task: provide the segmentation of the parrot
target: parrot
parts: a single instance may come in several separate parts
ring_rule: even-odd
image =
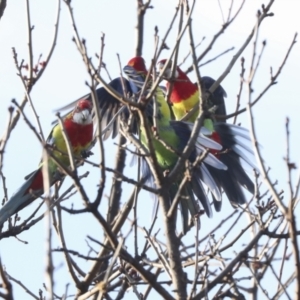
[[[165,99],[164,91],[159,87],[157,87],[152,100],[147,105],[145,111],[147,118],[148,125],[152,131],[151,139],[153,143],[156,158],[159,166],[163,174],[171,170],[176,164],[178,159],[178,155],[167,148],[161,141],[162,140],[178,152],[181,153],[188,142],[193,128],[193,124],[189,122],[177,121],[171,120],[171,114],[169,106]],[[180,203],[183,232],[187,233],[189,221],[188,212],[193,217],[199,213],[199,209],[196,198],[199,199],[207,215],[211,218],[212,214],[211,207],[203,186],[203,182],[207,186],[216,199],[220,201],[221,197],[219,186],[214,180],[208,168],[218,171],[227,169],[227,166],[218,160],[216,156],[210,152],[205,159],[193,170],[190,181],[188,181],[182,190]],[[207,147],[214,152],[220,151],[222,147],[219,143],[207,138],[204,134],[209,134],[209,131],[202,127],[195,146],[189,158],[189,162],[193,163],[198,155],[204,152]],[[134,57],[128,63],[123,70],[129,77],[135,79],[140,76],[146,77],[147,73],[144,61],[142,57]],[[183,178],[183,174],[179,174],[175,182],[171,184],[169,193],[170,203],[175,196]],[[148,178],[148,183],[154,185],[149,167],[144,164],[142,169],[143,175]],[[140,128],[142,144],[148,149],[146,138],[145,128],[142,125]],[[151,108],[156,100],[157,111],[157,115],[153,116],[153,108]],[[154,127],[154,117],[156,117],[156,124],[157,128]],[[154,134],[157,129],[159,139]]]
[[[111,136],[113,140],[119,133],[119,125],[121,120],[127,122],[130,114],[128,108],[110,93],[109,93],[105,87],[96,88],[96,92],[101,121],[102,135],[103,140],[107,139]],[[107,85],[121,96],[131,97],[139,92],[144,84],[141,75],[145,78],[147,74],[143,59],[140,61],[135,63],[135,66],[139,72],[135,72],[129,80],[124,77],[118,77],[110,81]],[[92,102],[92,94],[90,93],[55,110],[61,112],[67,110],[73,109],[77,102],[82,99],[85,99]],[[137,125],[134,121],[131,130],[132,133],[137,133]],[[133,64],[134,62],[130,60],[127,65]],[[51,124],[56,124],[56,120]]]
[[[173,111],[176,119],[179,120],[185,116],[194,106],[199,104],[199,93],[197,83],[192,83],[186,74],[177,66],[175,72],[175,79],[171,79],[171,63],[169,63],[170,68],[169,66],[165,71],[163,75],[163,79],[167,80],[166,89],[167,90],[172,87],[169,100],[172,106]],[[216,106],[214,114],[219,115],[226,115],[226,109],[225,104],[224,97],[228,97],[226,92],[220,84],[213,93],[209,95],[206,107],[206,109],[210,109],[211,107]],[[208,76],[202,76],[201,79],[202,94],[208,91],[215,81],[214,79]],[[158,62],[158,66],[159,70],[162,70],[167,60],[164,59]],[[194,122],[198,115],[200,111],[196,111],[189,119],[189,121]]]
[[[211,131],[210,137],[223,146],[222,151],[216,153],[217,158],[224,163],[228,168],[227,170],[216,170],[208,166],[208,168],[220,190],[224,191],[233,206],[245,204],[247,202],[241,186],[254,195],[255,190],[254,184],[246,172],[241,160],[247,163],[253,169],[257,170],[255,165],[253,152],[247,144],[250,140],[248,129],[239,126],[215,119],[209,113],[204,121],[204,126]],[[199,105],[199,100],[200,94],[197,85],[193,83],[185,73],[177,66],[175,72],[174,79],[171,78],[171,63],[166,69],[163,77],[167,82],[166,89],[173,88],[169,93],[169,99],[176,119],[179,120],[187,114],[195,105]],[[227,96],[225,91],[220,85],[208,99],[207,104],[203,106],[208,110],[215,105],[217,106],[216,113],[222,115],[226,115],[226,111],[224,97]],[[200,81],[203,91],[208,90],[215,81],[209,77],[202,77]],[[213,194],[214,207],[217,211],[221,211],[221,201],[217,201]],[[166,62],[165,58],[158,63],[158,68],[162,71]],[[194,122],[199,113],[199,109],[190,117],[189,121]]]
[[[221,188],[226,189],[220,183],[220,178],[227,169],[227,165],[219,159],[219,154],[222,149],[220,141],[211,134],[213,127],[206,126],[201,129],[195,146],[189,158],[189,162],[194,162],[197,156],[208,148],[210,152],[202,163],[197,166],[193,172],[191,180],[186,185],[183,189],[180,203],[183,227],[183,231],[186,232],[188,227],[188,212],[192,217],[199,213],[198,203],[195,198],[198,198],[208,216],[212,216],[211,206],[205,190],[204,185],[210,190],[216,203],[221,203]],[[151,137],[157,161],[160,168],[163,174],[167,174],[176,164],[179,156],[166,147],[160,140],[169,145],[178,153],[182,152],[187,144],[192,131],[193,126],[193,122],[184,122],[177,120],[172,120],[172,117],[169,105],[165,100],[165,90],[158,86],[153,96],[149,103],[145,103],[145,111],[147,122],[153,132]],[[128,76],[128,80],[124,78],[117,78],[108,83],[111,87],[121,94],[133,99],[143,101],[152,84],[152,80],[150,76],[143,97],[140,97],[140,93],[148,73],[143,57],[133,57],[123,69],[124,73]],[[107,138],[111,135],[113,139],[118,133],[120,126],[120,120],[127,122],[130,115],[129,108],[121,103],[118,99],[111,95],[103,86],[96,90],[101,118],[102,128],[109,127],[108,131],[103,130],[103,139]],[[139,119],[137,114],[133,112],[134,125],[131,129],[131,133],[138,134],[137,126],[140,128],[141,141],[146,148],[148,148],[145,131]],[[151,172],[147,163],[143,157],[142,162],[142,172],[144,177],[151,186],[155,185]],[[170,203],[175,196],[183,176],[179,174],[178,179],[172,185],[169,193]],[[156,123],[153,119],[153,104],[156,103]],[[92,96],[89,94],[79,99],[85,99],[91,102]],[[219,93],[225,96],[226,94],[222,88],[218,88]],[[122,110],[122,113],[117,117],[114,116]],[[223,134],[227,137],[226,127]],[[74,101],[72,104],[66,107],[74,106]],[[156,130],[160,138],[157,138]]]
[[[89,155],[86,151],[91,143],[93,138],[92,103],[86,99],[78,101],[74,110],[64,117],[62,121],[65,132],[67,136],[75,159],[85,158]],[[44,193],[43,163],[44,165],[43,159],[37,169],[27,176],[25,177],[25,181],[21,187],[16,191],[5,205],[0,209],[0,227],[11,216],[28,205]],[[63,133],[62,128],[60,124],[56,124],[53,128],[46,142],[48,146],[52,148],[52,153],[56,160],[66,168],[70,166],[70,162],[66,142]],[[54,185],[57,181],[61,180],[64,176],[59,167],[50,156],[47,161],[49,176],[50,186]]]
[[[107,91],[104,87],[96,88],[96,94],[97,96],[99,109],[101,114],[101,119],[102,137],[104,141],[110,137],[114,138],[118,135],[119,131],[119,127],[120,119],[128,120],[129,114],[128,110],[122,108],[127,108],[121,102]],[[107,84],[110,86],[110,87],[122,96],[131,96],[133,92],[137,92],[135,90],[126,78],[117,77]],[[70,103],[56,110],[60,112],[67,110],[73,109],[76,104],[79,100],[86,100],[92,103],[92,95],[93,94],[89,93]],[[57,121],[55,121],[51,124],[56,124]],[[70,112],[66,113],[69,114]]]
[[[187,144],[192,131],[193,123],[175,121],[171,120],[171,114],[169,106],[165,99],[163,90],[159,86],[155,92],[154,96],[149,103],[145,104],[145,112],[148,125],[155,131],[154,122],[157,127],[160,139],[181,153]],[[193,180],[187,184],[183,191],[186,200],[180,201],[183,227],[185,233],[188,227],[189,218],[188,211],[193,217],[199,212],[198,205],[194,195],[199,199],[206,212],[209,216],[212,214],[210,205],[203,188],[202,181],[207,185],[219,200],[220,196],[220,191],[207,170],[209,165],[213,168],[226,169],[227,167],[222,163],[212,154],[208,154],[203,163],[196,167],[192,176]],[[103,86],[96,90],[103,131],[108,127],[112,129],[103,133],[103,140],[110,136],[113,138],[118,134],[120,126],[120,120],[127,122],[130,115],[129,109],[107,91]],[[142,88],[145,83],[145,79],[148,73],[144,61],[142,57],[137,57],[130,60],[124,68],[124,72],[128,77],[129,81],[125,78],[114,78],[108,85],[121,94],[129,97],[137,101]],[[152,137],[156,158],[159,166],[162,172],[168,172],[175,166],[179,156],[165,147],[158,139],[153,132]],[[206,137],[200,131],[195,148],[189,158],[191,162],[194,162],[197,156],[202,153],[208,148],[214,149],[215,152],[221,149],[221,145]],[[141,123],[137,114],[133,110],[132,114],[134,122],[130,133],[137,135],[139,126],[141,135],[141,141],[147,149],[148,147],[145,130]],[[149,185],[154,185],[154,180],[148,165],[143,157],[142,164],[142,169],[143,175]],[[170,194],[170,199],[174,198],[183,176],[179,176],[177,182],[173,184]],[[153,101],[156,101],[157,111],[157,121],[153,122]],[[80,98],[91,102],[92,98],[91,93]],[[147,84],[149,85],[145,90],[145,96],[152,84],[150,79]],[[68,109],[74,106],[73,102],[61,109]],[[121,116],[116,119],[115,114],[119,112],[123,108]],[[202,131],[208,132],[204,127]]]

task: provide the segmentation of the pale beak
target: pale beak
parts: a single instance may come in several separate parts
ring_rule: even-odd
[[[89,119],[90,115],[90,111],[87,109],[85,109],[81,111],[81,117],[83,122],[84,122]]]

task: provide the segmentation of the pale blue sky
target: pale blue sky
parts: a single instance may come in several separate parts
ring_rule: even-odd
[[[286,187],[286,170],[283,158],[285,154],[285,120],[288,116],[291,121],[290,127],[291,133],[292,159],[299,166],[298,154],[300,149],[299,136],[300,121],[299,116],[300,107],[298,91],[300,62],[300,47],[297,43],[277,83],[254,108],[256,126],[265,161],[271,168],[271,178],[279,180],[278,190]],[[90,0],[85,2],[73,0],[72,4],[80,35],[86,39],[88,50],[91,56],[100,50],[100,34],[105,33],[105,43],[104,60],[112,77],[120,76],[116,54],[120,54],[123,65],[135,54],[135,29],[136,21],[135,10],[136,0]],[[41,79],[34,87],[31,95],[40,118],[45,135],[51,130],[51,122],[55,118],[53,110],[87,93],[88,90],[84,82],[89,79],[85,67],[72,39],[73,33],[66,7],[62,2],[60,26],[57,45],[50,63]],[[10,1],[0,22],[0,97],[1,101],[0,120],[1,135],[4,131],[8,116],[7,109],[12,98],[22,102],[24,93],[20,79],[16,75],[11,49],[15,46],[19,59],[27,59],[27,31],[25,7],[25,1]],[[254,98],[269,83],[270,65],[275,72],[282,61],[296,31],[300,32],[299,12],[300,4],[298,0],[276,0],[272,10],[276,15],[264,21],[259,36],[259,44],[266,39],[268,43],[254,83]],[[9,273],[27,285],[37,294],[44,281],[45,230],[43,221],[19,236],[21,240],[25,240],[30,244],[26,245],[13,238],[0,241],[0,255]],[[23,177],[35,169],[40,159],[41,145],[22,119],[9,140],[4,159],[4,171],[9,196],[23,183]],[[247,1],[242,13],[220,38],[204,61],[234,45],[235,50],[201,69],[201,74],[216,78],[224,71],[228,62],[248,35],[255,22],[255,14],[262,1]],[[41,52],[46,57],[52,41],[56,11],[56,1],[41,1],[33,0],[31,4],[31,20],[35,28],[33,32],[34,57],[35,62]],[[164,1],[154,0],[153,4],[154,8],[148,11],[145,21],[145,42],[142,54],[149,65],[154,51],[153,30],[156,24],[159,29],[159,33],[162,37],[168,27],[177,2],[169,0]],[[198,2],[193,17],[195,39],[197,43],[206,35],[201,52],[221,26],[222,20],[217,0],[203,0]],[[70,249],[76,249],[81,242],[85,248],[84,241],[86,234],[101,238],[102,234],[97,224],[82,217],[67,218],[65,225]],[[228,114],[233,112],[239,84],[240,65],[239,61],[222,84],[228,95],[226,101]],[[66,284],[70,279],[60,266],[64,262],[60,254],[54,254],[57,271],[55,279],[57,292],[61,294]],[[150,220],[151,202],[149,195],[145,193],[143,197],[145,204],[140,211],[140,222],[146,224]],[[99,171],[91,170],[95,174],[86,179],[90,198],[94,197],[96,185],[99,179]],[[189,51],[188,38],[180,45],[179,62]],[[218,220],[223,219],[231,209],[230,204],[225,204],[223,212],[214,215]],[[215,222],[204,217],[201,234]],[[252,45],[243,55],[246,59],[247,74],[251,57]],[[22,295],[22,299],[31,299],[14,284],[15,296]],[[176,27],[166,43],[171,47],[175,43]],[[108,154],[115,150],[113,143],[109,141],[104,144]],[[245,114],[238,118],[244,127],[248,127],[248,119]],[[26,218],[33,210],[35,205],[30,205],[21,215]],[[114,158],[109,154],[106,164],[114,166]],[[28,106],[25,113],[34,121],[31,111]],[[241,103],[243,108],[247,100],[245,94]],[[169,52],[165,51],[161,58],[167,57]],[[83,205],[78,197],[77,207]],[[191,59],[183,67],[183,69],[190,65]],[[232,1],[219,1],[227,5]],[[108,182],[106,192],[110,192]],[[58,245],[55,237],[54,246]],[[1,189],[0,199],[4,193]],[[224,13],[228,9],[224,5]]]

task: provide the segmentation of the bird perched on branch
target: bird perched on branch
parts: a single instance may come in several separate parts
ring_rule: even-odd
[[[241,187],[243,187],[254,195],[254,184],[245,171],[245,169],[242,165],[241,161],[245,162],[253,168],[256,168],[253,162],[253,152],[247,145],[250,139],[248,132],[245,128],[216,120],[209,110],[216,105],[215,114],[226,115],[226,111],[224,98],[227,95],[225,91],[220,85],[208,98],[203,105],[206,114],[203,125],[211,131],[210,137],[223,146],[222,151],[216,154],[219,160],[223,162],[228,168],[227,170],[218,170],[208,167],[209,170],[220,190],[223,189],[232,204],[242,204],[246,203],[246,199]],[[202,93],[198,90],[198,86],[192,82],[186,74],[177,66],[174,74],[174,78],[172,78],[171,62],[164,72],[163,77],[167,82],[166,87],[175,117],[178,120],[184,117],[190,110],[199,105],[200,98],[212,85],[215,81],[209,77],[202,77],[200,82],[202,89]],[[215,210],[219,211],[221,208],[221,202],[214,197]],[[199,108],[188,120],[194,122],[199,114]],[[165,66],[166,61],[165,59],[158,62],[158,67],[161,71]]]
[[[144,60],[140,56],[130,60],[124,70],[129,79],[121,78],[116,78],[108,84],[110,88],[114,89],[119,93],[137,102],[140,101],[141,107],[144,105],[144,113],[146,117],[146,125],[144,126],[137,111],[133,115],[134,125],[131,129],[131,134],[136,134],[139,126],[141,134],[141,141],[149,150],[149,146],[147,138],[146,127],[151,128],[150,133],[158,165],[159,165],[161,172],[170,172],[176,163],[180,154],[187,144],[192,130],[193,124],[184,122],[171,121],[170,109],[164,98],[164,94],[161,88],[157,87],[153,96],[145,104],[145,97],[152,85],[151,79],[146,83],[145,92],[141,95],[147,74]],[[222,163],[212,154],[208,154],[204,160],[206,164],[200,164],[196,166],[192,173],[192,180],[186,184],[182,192],[186,199],[181,202],[181,209],[184,232],[188,231],[189,211],[193,217],[200,212],[194,194],[199,198],[208,215],[211,215],[211,208],[200,178],[202,179],[215,195],[218,199],[220,196],[220,192],[207,170],[206,165],[210,165],[214,168],[226,169],[226,166]],[[128,107],[121,103],[118,98],[110,94],[105,87],[100,87],[96,91],[102,127],[105,131],[105,126],[112,128],[103,135],[104,139],[111,135],[114,138],[119,131],[121,120],[127,122],[130,115]],[[222,149],[219,144],[207,138],[200,132],[195,146],[189,158],[190,162],[194,162],[198,156],[205,151],[205,148],[211,148],[216,151]],[[143,175],[150,185],[154,182],[148,164],[144,161]],[[172,186],[170,193],[170,201],[175,195],[183,177],[182,173]],[[80,98],[88,101],[92,101],[92,94]],[[115,114],[119,112],[123,108],[120,118],[115,118]],[[64,108],[69,108],[74,104],[72,103]],[[154,117],[154,109],[156,106],[156,113]]]
[[[193,83],[185,73],[177,66],[175,69],[174,78],[172,78],[172,70],[171,66],[172,62],[169,62],[168,66],[165,70],[163,76],[164,79],[167,80],[166,88],[169,94],[169,102],[171,103],[172,107],[176,120],[180,120],[182,118],[191,110],[196,106],[199,105],[199,97],[203,94],[209,92],[209,88],[215,83],[215,80],[210,77],[206,76],[201,77],[201,93],[199,93],[197,83]],[[228,97],[225,91],[221,85],[219,85],[214,92],[209,94],[206,100],[207,103],[203,103],[205,109],[209,110],[216,105],[214,113],[216,115],[226,115],[226,109],[225,104],[224,97]],[[159,71],[163,69],[167,60],[163,59],[157,63]],[[187,120],[194,122],[199,114],[199,109]]]
[[[127,120],[129,116],[129,113],[125,106],[111,93],[104,87],[96,88],[96,96],[100,113],[100,118],[102,131],[103,135],[102,134],[103,141],[110,137],[115,138],[119,133],[119,128],[120,120]],[[108,87],[114,92],[118,94],[121,97],[129,97],[136,92],[135,89],[126,78],[117,77],[108,83]],[[73,109],[76,104],[79,100],[86,100],[92,102],[93,93],[89,93],[70,103],[56,110],[60,112],[63,111]],[[55,125],[56,121],[53,122]]]
[[[115,138],[119,134],[120,122],[121,120],[128,121],[130,113],[127,106],[122,103],[119,98],[129,98],[138,93],[145,82],[141,82],[140,74],[135,73],[135,78],[131,78],[130,81],[123,77],[118,77],[109,82],[106,87],[104,86],[100,87],[95,90],[95,94],[100,114],[100,119],[102,131],[102,138],[105,140],[110,137]],[[89,93],[56,110],[60,112],[67,110],[73,109],[77,102],[82,99],[92,102],[93,93]],[[137,131],[137,125],[134,121],[131,129],[135,134]],[[140,66],[137,63],[136,67],[143,68],[144,61]],[[147,72],[142,75],[147,75]],[[52,122],[57,124],[57,121]]]
[[[170,108],[165,100],[165,96],[161,88],[157,87],[145,110],[146,117],[145,124],[140,126],[141,136],[141,140],[145,147],[149,149],[147,135],[145,125],[150,129],[150,137],[158,164],[162,173],[166,174],[173,169],[184,149],[187,145],[193,129],[193,124],[188,122],[178,121],[172,121],[171,118]],[[212,215],[211,207],[203,183],[208,187],[216,199],[221,200],[221,194],[218,185],[209,171],[208,167],[217,171],[228,169],[225,165],[216,158],[211,152],[203,160],[203,161],[193,167],[191,173],[191,177],[182,188],[180,192],[180,202],[183,226],[183,231],[186,232],[188,228],[189,211],[193,218],[199,213],[199,208],[196,199],[199,199],[208,216]],[[220,144],[206,137],[203,133],[209,134],[210,132],[203,127],[198,135],[196,143],[188,159],[191,164],[195,163],[197,157],[204,153],[205,149],[208,148],[217,153],[222,148]],[[135,57],[129,61],[128,65],[123,68],[124,72],[129,76],[129,82],[132,77],[135,81],[138,76],[146,78],[147,72],[144,61],[141,57]],[[170,204],[175,197],[180,187],[181,182],[184,176],[182,169],[176,179],[171,185],[168,193]],[[149,169],[144,167],[144,176],[149,178],[148,182],[153,183],[153,179]],[[145,94],[146,95],[151,87],[152,83],[150,84]],[[156,113],[152,112],[156,104]]]
[[[62,122],[63,126],[59,124],[55,125],[50,134],[46,142],[49,153],[46,161],[42,160],[37,170],[25,177],[26,181],[0,210],[0,226],[11,216],[29,204],[44,193],[44,181],[48,179],[44,177],[45,171],[43,166],[46,164],[50,186],[54,185],[58,181],[65,177],[60,165],[64,168],[68,168],[70,165],[70,159],[68,154],[67,143],[64,134],[65,134],[69,144],[75,160],[77,160],[87,155],[86,151],[91,143],[93,138],[92,102],[85,100],[78,101],[74,110],[63,118]]]
[[[120,94],[143,104],[145,120],[141,120],[137,113],[133,114],[134,125],[131,129],[131,133],[136,134],[139,126],[141,135],[141,142],[149,149],[148,138],[150,138],[158,165],[162,173],[166,174],[173,169],[183,150],[187,146],[193,127],[193,123],[200,112],[196,112],[188,122],[179,121],[189,110],[199,103],[199,90],[178,67],[175,73],[175,81],[171,83],[173,87],[170,96],[170,100],[176,121],[172,120],[169,106],[165,99],[164,90],[158,86],[151,97],[147,100],[147,95],[152,87],[152,79],[149,75],[142,57],[133,57],[123,69],[129,79],[117,78],[107,84]],[[188,210],[194,217],[199,211],[196,198],[199,199],[208,216],[213,215],[205,186],[211,191],[217,212],[221,207],[221,194],[222,188],[232,203],[242,204],[246,202],[241,186],[246,187],[252,194],[254,190],[254,185],[242,167],[239,157],[247,161],[247,156],[242,150],[251,151],[239,140],[247,138],[248,131],[238,126],[217,122],[207,115],[204,121],[204,126],[201,130],[194,148],[189,158],[190,164],[194,163],[197,157],[209,147],[210,151],[204,161],[194,167],[191,178],[183,187],[180,196],[183,201],[180,201],[184,233],[187,229],[188,219]],[[120,102],[118,98],[107,91],[105,87],[100,87],[96,91],[100,113],[101,122],[105,132],[103,136],[104,139],[110,136],[114,137],[118,134],[120,126],[120,120],[127,121],[130,115],[128,107]],[[226,93],[220,85],[211,96],[211,101],[207,108],[216,105],[216,112],[226,115],[224,99]],[[176,195],[184,174],[179,174],[177,179],[171,186],[169,193],[170,203]],[[148,183],[153,185],[154,181],[148,165],[144,162],[144,178],[148,179]],[[206,76],[202,83],[207,91],[214,80]],[[91,101],[93,97],[89,94],[81,98]],[[164,75],[171,73],[168,67]],[[159,66],[163,67],[165,61],[161,61]],[[148,74],[148,81],[144,82]],[[146,121],[146,128],[142,123]],[[140,91],[144,91],[142,96]]]

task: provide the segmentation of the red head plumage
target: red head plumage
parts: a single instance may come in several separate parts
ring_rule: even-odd
[[[76,109],[84,110],[85,109],[91,110],[92,108],[92,102],[86,99],[81,99],[83,100],[80,100],[77,102]]]
[[[145,75],[147,75],[148,71],[147,71],[144,59],[140,56],[138,56],[129,60],[129,63],[128,61],[127,65],[132,67],[137,71]]]

